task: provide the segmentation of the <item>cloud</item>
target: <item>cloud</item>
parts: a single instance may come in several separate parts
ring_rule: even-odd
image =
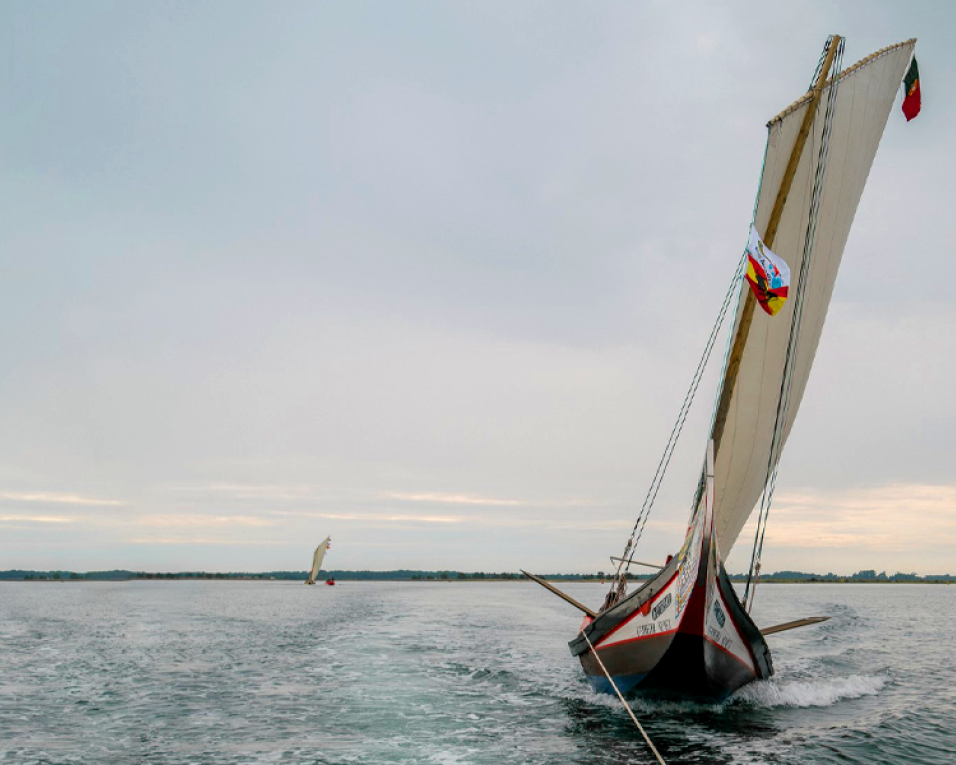
[[[510,515],[432,515],[398,514],[373,512],[365,513],[332,513],[301,511],[274,511],[273,515],[301,517],[340,521],[355,521],[367,525],[386,523],[464,524],[484,527],[517,529],[518,528],[541,529],[546,527],[553,530],[582,531],[631,529],[634,520],[627,518],[617,518],[603,519],[598,517],[588,516],[566,519],[553,518],[545,520],[538,516],[525,517]],[[661,529],[683,531],[687,525],[679,522],[663,521],[650,521],[647,526]]]
[[[385,498],[396,499],[404,501],[487,506],[516,507],[576,507],[593,505],[592,501],[575,499],[556,501],[530,501],[484,497],[467,494],[432,492],[399,492],[391,491],[380,494]]]
[[[1,492],[0,499],[21,502],[33,502],[47,504],[64,504],[88,506],[118,506],[127,505],[126,501],[92,498],[71,494],[50,493],[38,492],[31,493],[11,492]]]
[[[370,513],[356,514],[329,513],[298,511],[275,511],[274,515],[290,516],[332,520],[346,520],[366,522],[372,521],[391,523],[460,523],[469,519],[455,516],[427,516],[402,514],[404,515]]]
[[[745,238],[765,141],[764,121],[800,95],[817,59],[818,29],[847,15],[840,3],[819,3],[815,15],[774,6],[775,22],[793,30],[783,39],[754,35],[768,20],[750,4],[609,4],[582,20],[493,0],[479,17],[462,5],[436,5],[427,25],[391,17],[389,46],[381,45],[382,16],[315,3],[278,17],[262,4],[217,5],[212,21],[269,30],[271,43],[285,51],[248,76],[249,46],[240,34],[207,46],[204,14],[139,38],[136,60],[127,57],[125,28],[151,22],[145,4],[120,18],[107,4],[87,4],[85,25],[66,25],[52,4],[20,4],[17,15],[34,33],[5,40],[20,66],[16,88],[9,88],[0,193],[17,204],[0,233],[0,250],[31,255],[4,261],[0,310],[17,332],[0,333],[0,355],[17,372],[3,378],[0,515],[81,516],[77,522],[3,520],[4,566],[47,568],[66,562],[33,538],[69,537],[71,566],[94,568],[142,561],[140,544],[167,544],[150,551],[151,566],[233,566],[237,548],[174,548],[270,536],[302,547],[316,532],[342,534],[341,559],[353,568],[440,567],[573,569],[601,565],[624,545]],[[947,162],[956,148],[956,98],[938,98],[912,128],[891,117],[858,214],[779,488],[950,482],[956,451],[951,434],[956,348],[955,260],[946,256],[956,228]],[[853,507],[859,496],[818,492],[808,501],[781,493],[768,533],[800,545],[785,565],[821,550],[819,566],[846,565],[853,544],[911,545],[904,554],[879,556],[861,546],[860,567],[902,565],[951,535],[942,511],[917,503],[918,525],[882,506]],[[720,353],[714,352],[655,511],[680,520],[670,528],[649,524],[640,548],[654,561],[679,547],[718,385]],[[956,6],[886,5],[880,13],[859,13],[847,64],[895,39],[900,26],[953,28]],[[650,114],[632,88],[634,81],[661,81],[664,60],[669,87]],[[920,42],[926,58],[949,67],[945,34]],[[77,52],[68,68],[34,40],[56,38],[60,50]],[[256,564],[273,569],[292,555],[270,547]],[[331,29],[324,45],[312,45],[302,28]],[[34,130],[37,114],[73,114]],[[132,77],[142,98],[117,98]],[[913,247],[926,257],[926,268],[911,268]],[[152,66],[175,48],[175,66]],[[936,85],[953,91],[956,77],[937,77]],[[192,129],[170,133],[187,114]],[[354,56],[363,66],[332,66]]]
[[[406,501],[429,502],[435,503],[497,506],[527,506],[533,504],[525,501],[479,497],[463,494],[453,494],[426,492],[415,493],[405,492],[383,492],[384,497]]]
[[[911,552],[918,548],[937,547],[956,548],[956,486],[917,484],[895,484],[882,487],[829,491],[811,490],[781,494],[775,499],[767,532],[768,543],[774,546],[797,548],[828,548],[862,550],[882,552]]]
[[[306,484],[250,484],[228,483],[212,483],[203,485],[170,487],[171,491],[187,493],[225,495],[233,498],[248,499],[281,500],[298,500],[319,494],[320,487]]]
[[[76,518],[65,517],[43,516],[13,515],[4,515],[0,517],[0,523],[33,523],[56,524],[67,524],[76,522]]]
[[[277,541],[257,539],[253,540],[241,540],[212,537],[137,537],[123,540],[128,544],[147,545],[269,545],[283,544]]]
[[[262,527],[273,526],[275,522],[250,516],[236,516],[166,515],[150,515],[138,518],[138,525],[163,528],[170,527],[222,527],[226,526],[247,527]]]

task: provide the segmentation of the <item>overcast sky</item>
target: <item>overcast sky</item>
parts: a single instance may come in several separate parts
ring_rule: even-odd
[[[0,569],[304,570],[319,539],[333,534],[332,568],[596,571],[622,549],[747,236],[769,119],[805,91],[828,32],[848,37],[845,66],[886,45],[917,36],[924,110],[910,125],[894,107],[853,228],[810,384],[783,460],[764,558],[765,570],[956,572],[956,334],[954,60],[956,5],[946,2],[674,3],[348,2],[320,3],[4,2],[0,8],[0,513]],[[679,547],[703,450],[721,360],[716,353],[638,555],[656,561]],[[746,530],[728,568],[745,570],[750,536]]]

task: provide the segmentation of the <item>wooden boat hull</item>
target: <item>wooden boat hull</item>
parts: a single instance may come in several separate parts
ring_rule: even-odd
[[[652,636],[638,645],[613,645],[601,649],[601,658],[622,694],[628,693],[641,685],[661,662],[673,643],[673,637],[661,636]],[[614,689],[598,664],[592,652],[587,651],[579,657],[588,680],[596,692],[612,694]]]
[[[568,644],[573,655],[578,656],[587,677],[596,692],[614,692],[601,663],[623,694],[638,690],[668,696],[722,699],[753,680],[770,677],[773,673],[771,655],[763,637],[739,601],[719,557],[714,531],[711,492],[706,492],[691,522],[682,549],[656,577],[642,584],[639,589],[593,619],[586,616],[579,635]]]
[[[622,629],[610,630],[596,640],[592,631],[587,634],[605,667],[622,693],[637,691],[672,697],[696,697],[719,701],[753,680],[769,678],[773,673],[771,653],[761,634],[741,605],[721,564],[708,589],[706,579],[708,567],[701,567],[702,579],[695,587],[678,626],[674,628],[663,616],[651,623],[641,619],[640,608],[631,621],[642,620],[632,632],[649,632],[618,641],[613,638]],[[613,693],[610,682],[584,638],[580,635],[568,645],[581,662],[583,669],[595,692]],[[597,620],[585,619],[584,630],[601,621],[603,614]],[[667,587],[663,596],[652,599],[658,605],[666,601]]]
[[[658,696],[721,700],[752,681],[769,677],[773,674],[772,661],[769,650],[760,633],[737,599],[725,571],[721,567],[716,584],[723,591],[717,601],[725,622],[723,630],[716,630],[703,619],[703,600],[689,604],[687,617],[654,664],[648,669],[652,651],[636,649],[629,645],[598,647],[602,660],[617,682],[620,677],[629,691],[639,690]],[[609,682],[590,651],[580,657],[592,687],[599,692],[612,692]],[[710,615],[716,622],[715,601],[711,601]],[[696,592],[695,599],[704,595]],[[728,603],[727,592],[733,600]]]

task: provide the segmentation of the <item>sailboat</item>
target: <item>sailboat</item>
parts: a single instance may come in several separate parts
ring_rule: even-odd
[[[827,617],[811,617],[760,630],[750,614],[779,460],[803,397],[849,231],[903,74],[911,95],[915,39],[884,48],[842,70],[843,39],[836,34],[828,39],[807,93],[769,121],[765,159],[749,240],[721,312],[725,313],[736,295],[736,309],[702,466],[682,547],[659,571],[628,594],[628,570],[656,491],[650,492],[619,563],[616,577],[601,609],[592,610],[538,577],[526,574],[585,613],[581,629],[569,645],[594,689],[600,692],[647,690],[659,694],[723,699],[749,682],[770,677],[774,670],[766,635],[822,621]],[[723,564],[755,508],[758,522],[747,586],[741,601],[729,579]],[[774,292],[767,273],[775,263],[790,271],[791,284]],[[716,335],[716,327],[688,395],[691,400]],[[676,443],[674,432],[660,464],[665,468]]]
[[[331,536],[327,536],[316,548],[313,555],[312,566],[307,579],[305,580],[304,584],[309,585],[314,585],[316,577],[320,571],[325,554],[330,547]]]

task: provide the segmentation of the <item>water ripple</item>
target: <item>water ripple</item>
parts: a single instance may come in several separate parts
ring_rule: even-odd
[[[341,583],[335,588],[307,588],[288,582],[73,582],[65,584],[0,583],[0,764],[110,765],[135,762],[150,765],[327,765],[399,763],[573,765],[651,761],[642,740],[614,698],[593,694],[565,645],[579,624],[575,612],[533,586],[520,583]],[[930,765],[953,762],[956,740],[951,723],[956,706],[956,674],[949,656],[956,628],[956,588],[941,586],[766,585],[761,589],[756,618],[765,625],[816,613],[833,617],[829,623],[770,637],[777,673],[773,679],[748,686],[722,705],[634,700],[633,706],[669,763],[755,764],[760,763],[900,763]],[[602,589],[584,582],[568,586],[584,602],[598,602]]]

